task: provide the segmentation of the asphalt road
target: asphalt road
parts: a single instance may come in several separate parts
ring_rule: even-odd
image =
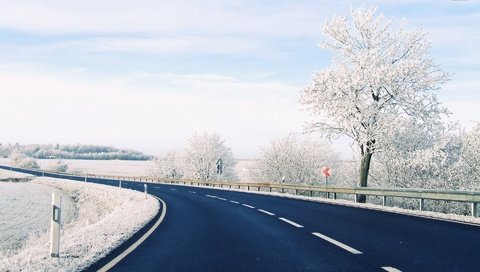
[[[155,232],[134,251],[117,264],[111,271],[385,271],[480,271],[480,227],[470,225],[357,208],[270,196],[195,187],[154,184],[148,184],[149,193],[158,196],[167,203],[167,215]],[[123,181],[121,187],[143,190],[143,184]],[[118,186],[118,181],[94,180],[98,182]]]

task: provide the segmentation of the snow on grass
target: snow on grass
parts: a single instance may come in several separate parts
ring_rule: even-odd
[[[34,177],[33,176],[33,175],[6,170],[2,169],[0,169],[0,181],[15,181],[22,180],[26,181]]]
[[[31,234],[38,233],[43,233],[49,230],[51,214],[51,196],[52,192],[56,191],[62,196],[63,202],[62,221],[68,223],[75,217],[75,205],[72,199],[61,191],[49,186],[41,184],[0,182],[0,251],[12,254],[16,252],[20,249]]]
[[[131,190],[96,184],[50,178],[38,178],[33,180],[31,185],[48,185],[63,191],[67,195],[75,201],[77,211],[75,218],[66,224],[62,224],[60,250],[60,258],[50,258],[49,245],[49,232],[44,233],[30,237],[23,248],[15,254],[0,253],[0,271],[78,271],[84,269],[94,262],[98,260],[131,236],[153,218],[159,209],[159,203],[157,199],[150,196],[145,201],[143,193]],[[49,198],[48,204],[52,203]]]

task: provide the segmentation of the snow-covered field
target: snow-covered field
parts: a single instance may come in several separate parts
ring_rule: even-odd
[[[0,182],[0,205],[1,209],[0,214],[0,251],[12,253],[17,252],[29,236],[36,233],[45,233],[49,228],[51,213],[51,193],[55,191],[59,193],[62,197],[62,222],[69,223],[75,215],[75,205],[72,199],[61,191],[49,186],[41,184],[23,183]]]
[[[137,161],[115,160],[61,160],[68,164],[68,172],[76,172],[84,174],[107,175],[130,176],[132,177],[137,176],[145,176],[150,174],[153,167],[153,161]],[[239,160],[235,168],[237,175],[240,179],[240,181],[249,181],[247,168],[248,164],[252,162],[252,160]],[[40,159],[36,160],[42,169],[48,169],[51,164],[53,164],[58,160]],[[11,165],[11,160],[8,158],[0,158],[0,164],[7,165]]]
[[[76,271],[81,270],[107,254],[111,250],[130,237],[150,220],[152,219],[159,209],[159,201],[151,196],[145,201],[143,193],[126,189],[96,184],[49,178],[38,178],[28,183],[7,183],[13,187],[8,189],[10,193],[10,199],[23,199],[9,204],[2,194],[1,202],[0,232],[3,236],[4,230],[12,229],[13,233],[20,232],[26,233],[24,224],[32,224],[37,230],[28,230],[30,237],[13,234],[19,237],[19,242],[8,242],[17,246],[14,250],[0,250],[0,271]],[[49,229],[51,195],[51,190],[58,190],[63,192],[63,207],[71,211],[62,213],[62,223],[60,253],[60,258],[50,258],[49,253],[49,233],[45,229],[44,217],[48,218],[46,225]],[[41,213],[37,218],[31,217],[29,222],[22,221],[25,214],[16,204],[32,207],[28,214],[36,214],[36,210]],[[8,218],[3,215],[8,204],[9,209],[20,211],[15,216],[14,212],[9,213]],[[43,212],[44,206],[48,209],[47,213]]]

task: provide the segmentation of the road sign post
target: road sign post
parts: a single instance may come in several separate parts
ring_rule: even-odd
[[[325,187],[329,186],[328,185],[328,177],[332,176],[331,175],[331,168],[327,167],[323,167],[322,170],[322,174],[325,178]],[[329,192],[326,193],[327,198],[329,198]]]
[[[221,158],[217,160],[216,164],[217,172],[216,170],[217,175],[219,175],[223,174],[223,161]]]
[[[52,205],[53,209],[52,210],[53,214],[52,215],[50,233],[51,231],[50,244],[50,251],[51,257],[59,257],[60,234],[61,214],[61,196],[55,193],[52,193]]]

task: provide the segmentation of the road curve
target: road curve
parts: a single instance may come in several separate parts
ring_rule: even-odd
[[[138,247],[109,271],[480,271],[480,227],[476,226],[372,210],[270,196],[205,188],[159,184],[148,184],[149,193],[158,196],[166,202],[168,211],[161,225]],[[143,190],[142,183],[122,181],[122,187]],[[90,181],[118,186],[118,181],[98,179],[88,179]]]
[[[111,271],[277,271],[480,271],[480,227],[397,214],[286,198],[204,188],[158,184],[151,184],[148,192],[160,197],[168,204],[168,213],[157,231],[115,267]],[[143,184],[123,182],[123,186],[143,191]]]

